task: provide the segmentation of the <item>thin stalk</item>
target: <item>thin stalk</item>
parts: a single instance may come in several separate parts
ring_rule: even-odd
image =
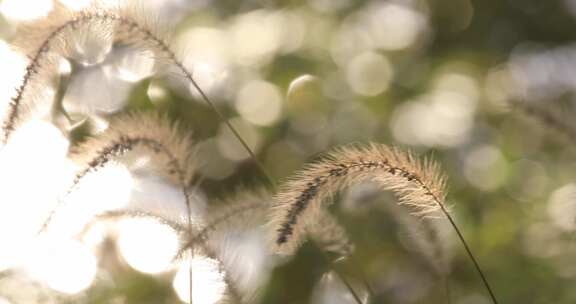
[[[471,260],[485,287],[488,292],[492,302],[495,304],[499,304],[486,277],[478,262],[462,234],[460,230],[453,219],[444,207],[443,205],[440,205],[442,211],[448,220],[455,231],[465,250],[468,256]]]
[[[339,273],[340,272],[335,272],[348,289],[353,297],[354,297],[355,301],[360,304],[363,304],[362,300],[359,297],[351,285],[344,276]]]
[[[190,198],[190,193],[188,185],[184,185],[181,189],[185,198],[185,202],[187,210],[187,229],[188,235],[192,236],[193,231],[192,222],[192,214]],[[190,246],[189,274],[189,294],[190,304],[193,304],[193,270],[192,263],[194,255],[194,250],[192,246]],[[197,189],[201,182],[202,182],[202,178],[200,178],[193,187],[193,189]],[[184,177],[180,173],[180,178],[183,184]]]
[[[456,233],[468,256],[473,263],[474,267],[476,271],[479,275],[490,297],[493,304],[499,304],[486,277],[477,260],[475,256],[470,248],[468,244],[454,220],[439,198],[430,191],[431,196],[438,205],[445,216]],[[422,181],[418,180],[422,187],[428,188]]]
[[[229,121],[224,116],[207,95],[200,87],[197,82],[193,79],[191,74],[185,69],[183,65],[179,64],[179,67],[185,75],[186,77],[193,85],[207,105],[214,111],[221,121],[225,123],[226,125],[249,154],[251,158],[265,177],[266,180],[272,189],[276,188],[276,185],[273,179],[264,166],[257,158],[255,154],[245,141]],[[335,272],[343,282],[358,304],[363,304],[362,302],[352,287],[343,276],[337,271],[332,262],[328,260],[328,259],[323,252],[323,257],[327,260],[328,264]],[[190,269],[190,279],[192,274]],[[190,290],[193,288],[190,285]]]
[[[236,129],[224,115],[215,105],[194,79],[189,71],[178,61],[174,57],[174,61],[177,62],[177,67],[184,73],[185,77],[189,80],[200,95],[202,99],[214,112],[218,116],[219,120],[225,124],[233,134],[247,152],[252,160],[257,166],[261,172],[265,177],[266,181],[272,189],[276,188],[274,180],[268,172],[264,166],[257,158],[255,154],[249,146]]]
[[[189,194],[186,188],[182,188],[185,199],[187,210],[187,228],[189,235],[192,235],[192,231],[191,210],[190,203]],[[192,298],[193,294],[193,290],[192,271],[193,273],[192,267],[193,253],[194,255],[193,249],[194,248],[190,247],[190,251],[189,272],[189,290],[190,304],[194,303],[193,302]]]

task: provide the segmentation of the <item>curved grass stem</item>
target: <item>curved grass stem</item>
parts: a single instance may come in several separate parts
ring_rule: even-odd
[[[499,304],[490,285],[485,275],[476,258],[462,234],[460,230],[453,219],[444,207],[442,205],[442,211],[448,220],[455,231],[467,254],[470,259],[473,263],[474,267],[476,271],[479,275],[490,297],[493,304]]]

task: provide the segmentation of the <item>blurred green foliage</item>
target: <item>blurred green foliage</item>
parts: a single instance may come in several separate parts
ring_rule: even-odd
[[[239,19],[256,10],[266,16],[290,12],[304,30],[284,22],[281,31],[301,30],[297,47],[262,53],[254,64],[241,64],[231,59],[223,65],[229,78],[207,91],[225,115],[232,119],[242,135],[251,134],[258,140],[249,141],[266,169],[279,182],[332,147],[353,142],[379,142],[407,147],[439,161],[448,176],[449,198],[456,221],[480,262],[501,303],[575,303],[576,268],[572,262],[576,252],[573,231],[559,224],[558,215],[550,211],[553,193],[563,187],[574,186],[576,164],[573,143],[510,106],[517,89],[509,74],[508,63],[524,47],[536,44],[543,50],[572,44],[576,39],[576,8],[575,1],[500,0],[360,1],[219,1],[215,0],[187,13],[176,29],[180,33],[205,28],[233,30]],[[407,233],[394,214],[382,205],[394,204],[394,198],[384,194],[355,198],[345,193],[335,198],[333,211],[345,224],[357,249],[352,260],[341,262],[348,270],[354,281],[368,280],[375,294],[374,303],[440,303],[473,304],[489,303],[487,295],[462,248],[451,233],[453,257],[447,277],[438,276],[418,252],[410,249]],[[151,76],[133,86],[125,110],[162,111],[194,130],[193,136],[200,145],[199,156],[210,156],[199,160],[207,172],[199,185],[209,199],[225,198],[239,188],[258,188],[265,184],[265,177],[252,160],[246,157],[232,137],[225,135],[225,127],[197,96],[173,87],[166,79]],[[315,286],[329,268],[315,246],[307,245],[290,261],[276,269],[263,294],[263,303],[304,303],[313,297]],[[79,303],[171,303],[177,301],[167,277],[151,277],[130,270],[121,260],[113,277],[114,287],[96,284]],[[390,49],[379,46],[376,38],[367,38],[383,16],[372,14],[387,5],[405,7],[419,18],[414,40],[404,47]],[[281,115],[270,123],[259,125],[246,120],[238,107],[238,93],[252,81],[263,81],[273,85],[280,94]],[[360,80],[377,87],[354,87],[353,61],[364,53],[377,54],[360,67]],[[545,106],[562,108],[561,101],[573,108],[573,91],[543,101]],[[379,66],[381,59],[388,63],[393,71],[388,82],[380,84],[387,71],[370,69]],[[566,215],[575,218],[576,194],[566,197]],[[161,87],[166,93],[160,100],[150,94],[150,86]],[[254,39],[243,43],[258,45],[259,33],[254,32]],[[233,53],[238,45],[226,45],[226,51]],[[304,75],[311,76],[301,83],[294,81]],[[78,129],[78,139],[83,138],[85,130]],[[205,44],[192,46],[201,50]],[[344,41],[336,43],[339,34]]]

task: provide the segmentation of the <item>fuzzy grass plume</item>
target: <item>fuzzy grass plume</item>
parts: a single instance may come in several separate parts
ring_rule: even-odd
[[[74,181],[76,185],[83,176],[105,165],[116,157],[120,157],[130,152],[136,152],[136,155],[148,155],[154,171],[174,183],[187,188],[191,183],[195,171],[194,152],[190,134],[186,134],[177,122],[172,122],[166,117],[156,113],[141,113],[137,112],[121,115],[112,119],[109,128],[102,133],[90,139],[75,149],[72,156],[78,164],[83,164]]]
[[[230,130],[264,174],[267,174],[253,152],[234,127],[208,97],[193,78],[192,73],[183,63],[168,41],[168,30],[154,16],[151,12],[146,12],[134,1],[127,1],[121,6],[99,5],[98,2],[83,11],[78,12],[70,11],[60,5],[45,19],[22,26],[17,37],[23,37],[13,42],[15,48],[20,49],[28,56],[29,62],[21,82],[8,106],[7,112],[2,121],[2,135],[1,142],[6,145],[12,133],[25,118],[26,109],[33,109],[35,103],[46,102],[43,98],[38,98],[39,93],[46,91],[46,87],[51,84],[47,81],[57,76],[62,59],[75,59],[78,54],[76,42],[93,33],[102,38],[109,38],[112,44],[124,44],[152,52],[159,61],[175,68],[198,92],[204,101],[218,117]]]
[[[420,162],[415,160],[413,156],[398,149],[376,144],[372,144],[366,148],[353,147],[353,146],[342,148],[325,156],[319,161],[309,166],[288,181],[274,198],[274,206],[271,212],[270,224],[275,233],[275,243],[278,250],[282,252],[289,252],[294,250],[300,242],[302,233],[318,218],[319,211],[324,203],[335,193],[352,184],[367,181],[374,181],[384,189],[393,191],[397,195],[400,204],[409,206],[415,215],[424,216],[444,207],[445,187],[445,179],[439,172],[436,164],[429,162]]]
[[[167,218],[161,215],[149,211],[134,209],[122,209],[120,210],[110,210],[97,215],[88,223],[83,228],[79,235],[80,238],[89,231],[92,226],[103,221],[113,221],[125,219],[149,219],[168,227],[179,237],[181,243],[185,243],[189,238],[190,234],[186,226],[179,222]],[[226,291],[220,303],[242,303],[242,296],[235,283],[230,277],[229,273],[215,250],[210,247],[204,242],[197,242],[193,248],[186,248],[187,252],[181,250],[179,259],[172,262],[181,262],[194,257],[187,256],[193,251],[193,256],[199,256],[206,257],[214,261],[217,265],[217,272],[221,275],[226,286]]]
[[[315,242],[323,252],[329,252],[335,254],[339,258],[349,257],[354,251],[355,247],[348,234],[344,226],[342,226],[336,217],[331,214],[328,210],[321,212],[317,222],[309,227],[307,233],[309,238]]]
[[[218,261],[223,273],[223,277],[228,287],[227,299],[235,303],[250,302],[257,296],[258,292],[257,286],[250,286],[250,276],[242,273],[242,263],[235,263],[243,257],[236,255],[237,249],[230,246],[227,241],[227,236],[243,231],[247,231],[261,227],[264,222],[266,211],[269,206],[267,198],[271,197],[266,191],[239,191],[235,196],[218,204],[209,211],[202,227],[183,242],[174,258],[175,262],[186,259],[189,252],[198,252]],[[270,253],[266,250],[266,254]]]
[[[445,179],[437,164],[429,160],[419,161],[410,153],[381,144],[372,144],[366,147],[346,146],[328,154],[318,161],[310,165],[285,183],[275,197],[270,214],[269,225],[272,232],[275,250],[280,253],[291,253],[301,244],[305,231],[319,219],[320,212],[334,194],[353,184],[371,181],[383,189],[392,191],[398,199],[399,204],[409,207],[413,215],[424,217],[440,210],[446,217],[456,232],[475,268],[479,274],[493,302],[497,301],[484,274],[453,219],[449,213],[445,203],[446,189]]]
[[[177,123],[170,122],[167,118],[158,114],[133,113],[118,116],[112,120],[108,129],[102,133],[90,139],[73,150],[71,157],[80,166],[70,188],[66,194],[49,216],[42,227],[42,231],[47,228],[55,212],[65,203],[66,195],[74,191],[84,177],[97,171],[113,161],[120,161],[127,155],[147,156],[147,166],[156,173],[172,183],[180,186],[185,199],[186,207],[190,213],[190,200],[188,189],[193,177],[194,169],[192,143],[189,136],[183,133]]]
[[[73,154],[80,165],[80,169],[73,180],[73,184],[67,194],[71,192],[81,181],[86,175],[97,171],[112,161],[119,160],[131,153],[140,157],[144,155],[148,156],[148,164],[156,173],[180,187],[185,201],[188,236],[192,234],[193,229],[191,215],[191,202],[189,190],[194,172],[193,152],[190,137],[182,132],[176,123],[172,123],[165,117],[155,114],[134,113],[132,114],[122,115],[114,119],[107,130],[83,144]],[[40,231],[46,230],[54,214],[65,201],[60,201],[56,208],[52,210]],[[190,297],[192,300],[192,280],[190,280]],[[192,278],[192,269],[190,265],[190,278]],[[190,258],[194,257],[191,249]]]
[[[158,214],[144,210],[134,209],[122,209],[118,210],[108,210],[96,215],[87,223],[86,223],[81,231],[78,235],[80,239],[95,225],[103,221],[113,221],[123,219],[149,219],[165,226],[170,227],[172,231],[176,233],[180,238],[185,239],[188,233],[185,226],[178,222],[167,218]]]
[[[226,235],[246,230],[265,228],[266,216],[269,211],[272,196],[268,191],[260,190],[256,191],[240,191],[235,195],[221,203],[216,207],[209,211],[207,218],[203,227],[195,232],[180,248],[174,260],[180,260],[185,258],[190,249],[215,248],[215,252],[220,253],[219,260],[234,261],[239,257],[233,258],[235,249],[226,245]],[[307,232],[307,237],[315,242],[323,252],[331,252],[340,258],[349,256],[352,252],[354,247],[346,232],[345,228],[327,211],[322,213],[318,225],[311,226]],[[242,299],[253,300],[258,296],[258,289],[252,286],[237,289],[242,291]],[[242,285],[243,279],[242,274],[232,269],[231,274],[236,276],[237,285]],[[239,268],[233,266],[239,263],[229,263],[227,268]],[[270,248],[265,247],[266,251],[271,254]]]
[[[175,259],[180,259],[187,250],[205,242],[214,234],[226,229],[233,229],[237,225],[246,225],[245,219],[251,219],[251,222],[260,219],[262,222],[264,212],[265,212],[267,205],[261,202],[249,202],[247,203],[241,203],[234,206],[226,206],[218,208],[215,211],[211,212],[203,228],[193,235],[186,242],[180,249]]]
[[[32,111],[37,103],[51,103],[40,96],[42,92],[48,91],[51,85],[50,80],[58,76],[60,65],[63,59],[76,60],[92,50],[80,50],[82,41],[88,36],[97,36],[103,40],[108,40],[109,45],[118,44],[124,44],[152,51],[157,58],[166,58],[172,62],[178,62],[174,53],[164,41],[164,34],[161,26],[136,6],[129,4],[112,8],[95,4],[85,10],[78,12],[70,11],[60,5],[46,18],[20,26],[16,38],[12,43],[14,48],[25,54],[29,59],[24,75],[18,88],[10,103],[2,124],[3,133],[2,142],[6,143],[12,133],[21,121],[25,120],[26,113]]]
[[[195,233],[180,249],[176,258],[181,257],[187,249],[201,243],[205,242],[212,237],[213,234],[226,230],[234,230],[241,226],[260,226],[265,225],[266,219],[266,215],[271,207],[272,196],[268,191],[261,190],[259,191],[241,191],[226,203],[221,203],[219,207],[215,208],[209,212],[208,218],[204,226]],[[308,227],[306,233],[307,237],[315,241],[322,251],[335,253],[340,257],[344,257],[350,255],[354,249],[354,246],[349,238],[345,228],[339,223],[337,219],[327,211],[321,211],[318,220],[315,224]]]
[[[438,211],[434,218],[418,218],[408,214],[401,208],[392,204],[387,204],[387,209],[392,215],[395,221],[399,224],[400,230],[407,240],[411,250],[423,260],[433,273],[439,277],[444,278],[448,276],[451,270],[452,251],[453,239],[449,237],[451,232],[448,223],[436,220],[443,215]]]

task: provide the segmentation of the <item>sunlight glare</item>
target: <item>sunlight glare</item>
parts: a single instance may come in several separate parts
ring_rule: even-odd
[[[209,94],[213,91],[221,87],[228,77],[229,64],[231,53],[229,46],[229,37],[226,31],[217,28],[207,27],[195,27],[186,31],[177,38],[176,45],[176,49],[182,50],[184,65],[194,73],[194,78],[200,87]],[[198,92],[191,83],[186,85],[195,97],[199,97]],[[196,47],[199,45],[203,47]]]
[[[69,9],[75,11],[80,11],[88,7],[92,1],[90,0],[58,0],[58,1]]]
[[[33,237],[46,217],[48,212],[56,203],[58,195],[65,187],[67,181],[72,177],[73,169],[65,158],[68,148],[68,142],[57,128],[49,123],[41,121],[32,121],[25,124],[15,132],[10,141],[0,153],[0,183],[2,190],[0,194],[0,243],[4,244],[0,254],[0,269],[11,266],[25,242]]]
[[[226,284],[224,281],[223,274],[219,272],[218,265],[219,261],[205,257],[195,256],[192,261],[192,270],[193,268],[192,278],[193,304],[209,304],[218,303],[222,297],[226,289]],[[179,298],[186,303],[190,303],[189,290],[190,286],[189,263],[183,263],[176,275],[173,282],[173,286]]]
[[[170,269],[171,262],[178,249],[179,242],[178,237],[174,231],[169,227],[151,219],[135,219],[130,219],[122,220],[119,225],[118,246],[121,254],[128,264],[133,268],[141,272],[152,274],[163,272]]]
[[[154,55],[151,51],[143,51],[130,49],[126,49],[121,51],[117,51],[114,57],[114,68],[117,73],[118,78],[133,83],[138,82],[145,78],[149,77],[153,74],[155,62]]]
[[[45,238],[40,240],[30,251],[31,253],[26,260],[25,268],[30,275],[37,280],[47,284],[52,289],[64,293],[71,294],[75,294],[89,287],[92,283],[96,274],[97,268],[97,262],[93,253],[83,244],[77,241],[63,239]]]
[[[252,294],[256,294],[268,280],[271,273],[273,263],[266,246],[266,233],[258,230],[250,230],[246,231],[234,230],[227,233],[224,238],[219,250],[221,253],[221,259],[226,266],[225,268],[228,272],[228,277],[236,283],[236,288],[242,291],[247,295]]]
[[[3,15],[9,19],[17,21],[27,21],[40,18],[46,16],[52,10],[53,4],[52,0],[3,0],[0,4],[0,11]]]
[[[120,78],[113,66],[109,64],[104,64],[94,67],[81,69],[71,78],[62,102],[64,107],[68,113],[97,114],[109,114],[120,111],[128,102],[132,87],[132,83]]]
[[[130,172],[123,164],[111,163],[99,169],[97,174],[90,173],[83,178],[75,189],[61,202],[61,206],[54,216],[49,231],[63,235],[73,235],[81,231],[85,224],[96,214],[109,210],[114,210],[123,208],[129,203],[134,181]]]

